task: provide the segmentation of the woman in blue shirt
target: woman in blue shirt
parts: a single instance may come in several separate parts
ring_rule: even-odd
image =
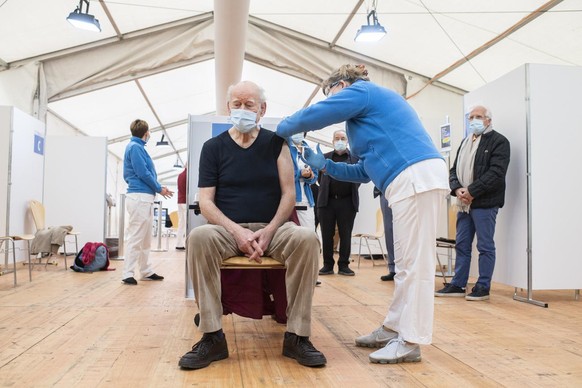
[[[157,192],[166,199],[172,197],[173,192],[158,183],[154,164],[145,147],[150,137],[149,125],[146,121],[137,119],[131,123],[130,128],[132,136],[125,150],[123,176],[128,186],[126,198],[126,208],[129,216],[126,228],[126,239],[125,243],[126,251],[122,276],[123,283],[129,285],[138,285],[135,276],[135,266],[138,265],[141,279],[159,281],[165,278],[154,272],[149,259],[153,218],[153,204]]]
[[[370,82],[364,65],[344,65],[333,73],[323,84],[323,92],[329,98],[299,111],[283,120],[277,128],[277,134],[285,138],[299,132],[317,130],[336,123],[346,122],[346,131],[352,152],[361,160],[356,164],[336,163],[310,150],[306,150],[305,155],[310,165],[335,179],[359,183],[373,182],[385,195],[393,211],[394,241],[396,270],[394,300],[382,325],[372,333],[356,338],[356,345],[381,348],[370,355],[370,361],[376,363],[416,362],[421,360],[419,344],[430,344],[432,340],[432,330],[434,314],[435,239],[439,212],[448,189],[448,176],[445,163],[412,107],[399,95],[393,91]]]

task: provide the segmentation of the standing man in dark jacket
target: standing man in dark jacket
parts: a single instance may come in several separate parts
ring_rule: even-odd
[[[354,221],[359,205],[358,184],[336,180],[323,173],[320,177],[320,186],[317,203],[319,220],[321,228],[323,257],[324,265],[319,271],[319,275],[326,275],[333,274],[335,261],[333,255],[333,240],[337,223],[340,241],[338,265],[338,274],[348,276],[356,275],[349,267],[349,263],[351,251],[351,238]],[[325,154],[325,159],[331,159],[335,162],[344,162],[350,164],[358,163],[358,157],[352,156],[347,147],[347,136],[344,130],[336,130],[333,136],[334,151]]]
[[[493,129],[491,124],[492,114],[486,107],[476,106],[470,110],[469,119],[471,133],[462,142],[451,170],[449,180],[452,195],[456,197],[456,205],[458,209],[456,228],[456,260],[454,277],[443,289],[436,292],[434,296],[443,296],[464,297],[467,301],[488,300],[493,272],[496,258],[494,236],[498,209],[504,206],[505,179],[510,159],[510,145],[508,140]],[[471,261],[472,244],[475,234],[477,235],[477,248],[479,252],[479,278],[471,293],[465,296],[465,288],[468,280]]]

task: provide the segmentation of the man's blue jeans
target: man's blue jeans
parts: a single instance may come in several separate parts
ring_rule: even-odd
[[[468,280],[471,262],[472,245],[475,233],[477,237],[477,249],[479,252],[479,276],[476,287],[489,290],[494,269],[496,256],[494,237],[498,207],[482,209],[470,209],[469,213],[457,212],[456,233],[456,255],[455,274],[451,282],[455,286],[465,288]]]
[[[385,242],[387,250],[387,255],[388,271],[391,273],[395,273],[395,260],[394,247],[393,224],[393,219],[392,210],[389,206],[389,204],[384,195],[380,193],[381,211],[383,215],[383,220],[385,235]]]

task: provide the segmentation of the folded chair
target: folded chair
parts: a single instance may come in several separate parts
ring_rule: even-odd
[[[167,235],[170,236],[177,236],[178,225],[179,219],[178,215],[178,211],[171,211],[168,216],[171,224],[171,226],[167,231]]]
[[[30,207],[36,229],[37,231],[45,229],[45,209],[43,204],[35,200],[30,200]],[[78,232],[71,231],[67,232],[67,236],[73,236],[75,243],[75,249],[74,256],[79,252],[78,245]],[[63,241],[63,246],[65,265],[65,271],[68,268],[67,261],[66,236],[64,242]],[[50,257],[49,255],[45,264],[45,266],[48,265],[48,261]]]
[[[451,268],[452,270],[452,260],[453,252],[456,246],[456,240],[442,237],[436,238],[436,245],[437,249],[436,256],[438,266],[443,278],[443,283],[446,287],[447,283],[447,277],[452,278],[453,274]],[[439,248],[443,248],[447,250],[447,255],[448,261],[446,273],[444,267],[442,264],[440,258],[441,253],[437,252]]]
[[[369,244],[369,240],[376,241],[379,245],[383,260],[387,263],[387,256],[384,254],[380,239],[384,238],[384,229],[383,216],[380,208],[376,213],[376,230],[374,234],[363,234],[365,233],[354,234],[353,237],[359,237],[358,263],[358,268],[360,267],[362,240],[364,240],[366,244],[373,266],[375,265],[375,261],[373,259],[373,255]]]

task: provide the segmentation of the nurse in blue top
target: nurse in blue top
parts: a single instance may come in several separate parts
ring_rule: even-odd
[[[145,147],[150,137],[149,125],[146,121],[138,119],[132,122],[130,126],[132,136],[125,150],[123,172],[124,179],[128,186],[126,197],[126,209],[129,216],[125,231],[125,256],[122,277],[123,283],[129,285],[137,285],[136,277],[138,273],[143,280],[150,280],[159,281],[165,278],[155,273],[149,259],[153,219],[153,209],[155,197],[158,193],[165,198],[172,198],[173,192],[158,182],[154,164]]]
[[[449,189],[446,165],[412,107],[399,95],[393,91],[370,82],[364,65],[344,65],[333,73],[322,85],[326,99],[299,111],[283,120],[277,128],[277,134],[285,138],[297,133],[321,129],[333,124],[345,121],[347,134],[352,152],[360,159],[357,164],[336,163],[329,159],[325,159],[321,153],[305,149],[306,160],[314,170],[319,170],[337,180],[364,183],[371,181],[384,193],[393,211],[394,242],[396,271],[394,297],[383,324],[370,334],[355,338],[356,346],[381,348],[369,355],[370,361],[376,363],[418,362],[421,358],[419,344],[430,344],[432,340],[434,310],[435,244],[438,217]]]

